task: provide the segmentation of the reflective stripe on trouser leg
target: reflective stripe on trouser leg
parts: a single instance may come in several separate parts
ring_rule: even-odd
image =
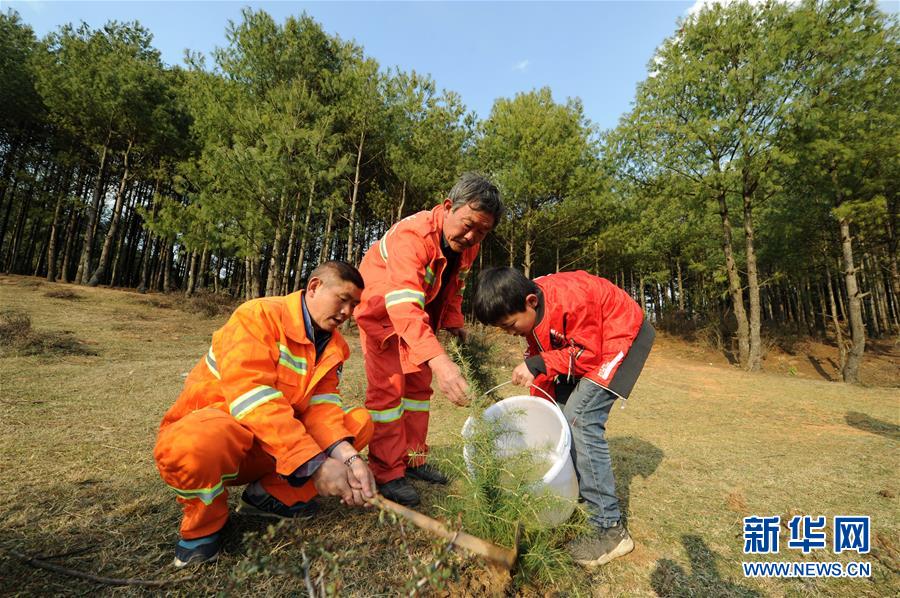
[[[312,479],[302,486],[297,487],[291,486],[283,476],[277,474],[272,470],[259,479],[266,491],[287,506],[292,506],[300,502],[308,502],[318,494]],[[353,446],[359,451],[366,446],[371,438],[373,425],[367,410],[360,408],[353,408],[344,414],[343,425],[354,438]]]
[[[366,398],[365,403],[374,423],[373,435],[369,444],[369,464],[377,483],[382,484],[405,475],[407,444],[404,425],[401,419],[402,411],[401,399],[404,395],[405,383],[400,357],[399,342],[395,336],[386,341],[384,347],[370,337],[360,327],[360,335],[367,380]]]
[[[217,532],[228,519],[227,493],[225,486],[237,483],[242,462],[253,446],[253,435],[227,414],[217,408],[205,408],[189,414],[160,430],[154,454],[163,481],[172,488],[183,507],[181,534],[186,540],[201,537]]]
[[[406,442],[406,456],[407,466],[415,467],[425,463],[428,450],[428,446],[426,442],[429,421],[430,401],[432,392],[431,387],[432,374],[430,368],[424,366],[422,371],[405,375],[405,384],[406,394],[403,400],[405,407],[402,420]]]

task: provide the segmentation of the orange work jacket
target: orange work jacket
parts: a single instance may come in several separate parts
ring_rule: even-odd
[[[344,413],[338,389],[341,367],[349,355],[348,345],[336,330],[317,361],[313,341],[307,337],[302,304],[302,291],[285,296],[256,299],[241,305],[224,326],[214,333],[209,351],[190,372],[180,396],[164,417],[161,428],[198,409],[212,407],[229,413],[255,435],[263,450],[274,457],[277,474],[288,475],[336,441],[353,436],[343,425]]]
[[[402,361],[405,369],[410,364],[417,367],[443,352],[434,332],[441,328],[457,328],[465,325],[461,307],[466,276],[481,246],[477,244],[464,250],[460,256],[458,274],[449,278],[447,291],[442,293],[441,282],[447,261],[440,250],[445,210],[441,204],[429,211],[421,211],[402,220],[390,228],[384,236],[370,247],[363,259],[359,269],[366,283],[361,302],[354,314],[360,328],[375,341],[383,343],[393,335],[399,335]],[[441,301],[441,305],[432,305],[436,301]]]

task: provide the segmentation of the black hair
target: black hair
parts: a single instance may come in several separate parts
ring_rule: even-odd
[[[474,299],[474,309],[476,317],[480,322],[486,325],[496,325],[503,319],[512,314],[525,311],[527,295],[539,293],[537,285],[526,277],[518,270],[508,267],[498,267],[485,270],[479,276]]]
[[[321,279],[327,278],[331,276],[341,281],[351,282],[360,289],[364,289],[365,287],[363,278],[357,268],[347,262],[336,260],[329,260],[317,266],[309,276],[310,280],[315,277]]]

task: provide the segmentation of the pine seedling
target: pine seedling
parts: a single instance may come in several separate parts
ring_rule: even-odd
[[[484,396],[484,390],[495,386],[484,356],[491,354],[488,347],[470,343],[466,345],[453,342],[448,352],[457,363],[473,391],[473,400],[470,406],[471,422],[464,438],[461,434],[447,452],[442,464],[444,470],[456,480],[450,492],[437,507],[451,520],[457,520],[466,531],[501,545],[512,546],[516,541],[516,532],[519,522],[525,527],[519,546],[520,554],[515,583],[559,588],[572,586],[582,576],[580,571],[562,547],[565,542],[587,531],[586,518],[580,508],[566,523],[551,528],[541,523],[541,514],[547,511],[563,508],[565,499],[543,491],[537,483],[549,467],[545,451],[531,450],[506,455],[500,447],[516,444],[514,436],[521,433],[514,424],[521,413],[511,412],[494,419],[482,418],[484,410],[493,403],[493,398]]]

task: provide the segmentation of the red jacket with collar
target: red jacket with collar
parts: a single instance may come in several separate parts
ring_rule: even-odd
[[[638,333],[645,317],[639,305],[624,291],[606,279],[594,276],[582,270],[548,275],[533,280],[543,294],[543,316],[527,339],[526,358],[540,354],[547,372],[536,377],[535,384],[545,388],[557,376],[585,377],[607,389],[612,379]]]
[[[448,279],[448,288],[442,291],[441,284],[447,261],[441,250],[445,209],[442,203],[429,211],[421,211],[402,220],[390,228],[386,234],[369,248],[359,268],[365,282],[361,303],[356,309],[354,315],[360,328],[374,340],[382,343],[395,334],[399,336],[403,362],[417,367],[443,352],[434,332],[441,328],[458,328],[464,325],[461,305],[466,276],[479,251],[480,245],[468,248],[461,253],[457,272]]]

